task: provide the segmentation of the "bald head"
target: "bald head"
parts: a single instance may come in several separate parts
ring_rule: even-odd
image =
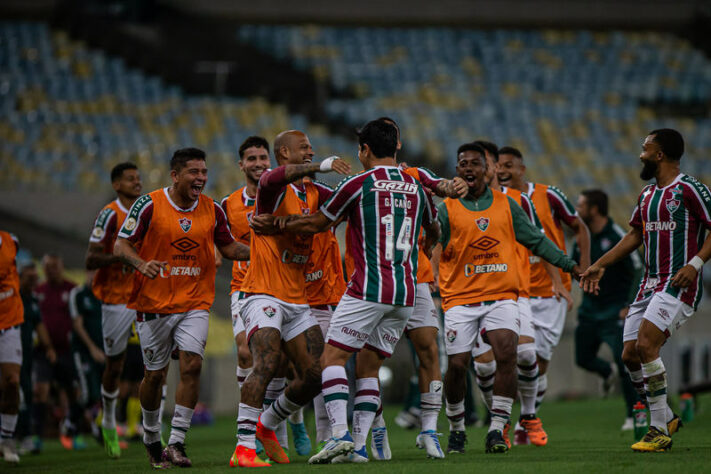
[[[311,162],[314,154],[309,140],[306,134],[297,130],[288,130],[278,134],[274,142],[274,154],[278,165],[291,164],[302,164],[306,162]]]

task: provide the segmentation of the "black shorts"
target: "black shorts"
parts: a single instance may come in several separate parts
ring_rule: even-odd
[[[140,345],[134,344],[127,344],[126,357],[121,377],[121,381],[138,382],[142,381],[144,374],[144,365]]]

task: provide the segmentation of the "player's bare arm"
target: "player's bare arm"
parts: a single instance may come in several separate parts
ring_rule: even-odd
[[[147,262],[140,258],[140,257],[133,246],[127,239],[118,237],[114,246],[114,255],[119,258],[126,264],[131,266],[148,278],[153,279],[160,273],[161,269],[165,268],[168,262],[164,262],[153,260]]]
[[[441,243],[437,243],[434,247],[430,258],[432,266],[433,272],[433,278],[432,291],[439,291],[439,264],[441,259],[441,255],[443,250]]]
[[[701,268],[711,257],[711,233],[708,234],[700,251],[683,267],[675,274],[671,281],[671,285],[675,287],[685,288],[692,284]]]
[[[336,172],[343,175],[348,175],[351,171],[350,165],[344,160],[338,157],[332,156],[318,163],[292,164],[285,165],[285,182],[290,183],[296,181],[304,177],[312,175],[317,172],[327,173],[330,172]]]
[[[56,353],[54,349],[47,329],[43,322],[39,322],[35,328],[40,344],[45,350],[45,355],[50,363],[54,364],[56,361]]]
[[[74,330],[88,350],[92,358],[98,363],[103,364],[105,361],[105,355],[103,350],[99,349],[93,341],[84,327],[83,318],[80,314],[72,321]]]
[[[573,303],[572,297],[565,286],[558,270],[555,266],[544,260],[543,259],[542,264],[546,272],[551,279],[553,284],[553,295],[559,302],[562,297],[567,301],[567,308],[569,312],[572,309]]]
[[[85,265],[88,270],[93,270],[121,262],[119,258],[111,254],[104,251],[104,247],[101,243],[90,242],[87,251],[85,259]]]
[[[251,223],[252,228],[258,233],[269,235],[280,232],[287,232],[299,234],[314,234],[328,230],[334,222],[329,219],[320,211],[314,214],[305,216],[293,215],[289,216],[275,217],[272,215],[265,214],[253,217]]]
[[[570,228],[574,231],[576,241],[580,250],[580,267],[583,269],[587,269],[590,265],[591,261],[590,252],[590,235],[588,227],[578,215],[575,220],[570,224]]]
[[[434,246],[438,243],[441,233],[439,222],[435,220],[428,225],[424,226],[425,234],[425,241],[423,245],[423,250],[426,256],[431,259],[432,257],[432,250]]]
[[[604,273],[606,267],[613,264],[629,255],[641,245],[643,240],[642,232],[641,228],[634,227],[610,250],[584,271],[580,278],[580,286],[585,292],[598,294],[599,290],[599,283]]]
[[[234,241],[227,245],[218,247],[220,254],[224,257],[228,259],[239,261],[245,261],[250,259],[250,251],[249,246],[239,242]]]

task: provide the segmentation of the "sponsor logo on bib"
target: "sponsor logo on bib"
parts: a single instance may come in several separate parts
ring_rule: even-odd
[[[485,217],[481,217],[475,220],[476,223],[478,228],[482,231],[486,231],[489,225],[489,219]]]
[[[497,246],[500,242],[497,240],[488,236],[485,236],[478,239],[469,246],[479,250],[487,251]],[[488,221],[487,224],[488,226]]]
[[[182,230],[187,233],[190,229],[192,225],[192,221],[188,218],[184,217],[178,220],[179,224]]]

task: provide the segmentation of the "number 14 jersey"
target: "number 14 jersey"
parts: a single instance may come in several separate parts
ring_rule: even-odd
[[[421,227],[431,224],[436,218],[436,210],[431,199],[425,192],[417,180],[393,166],[378,166],[342,181],[328,201],[321,207],[321,211],[333,221],[344,215],[348,218],[348,239],[350,247],[346,250],[352,255],[354,262],[354,271],[345,294],[359,299],[386,304],[414,306],[418,257],[418,246],[417,239]]]

